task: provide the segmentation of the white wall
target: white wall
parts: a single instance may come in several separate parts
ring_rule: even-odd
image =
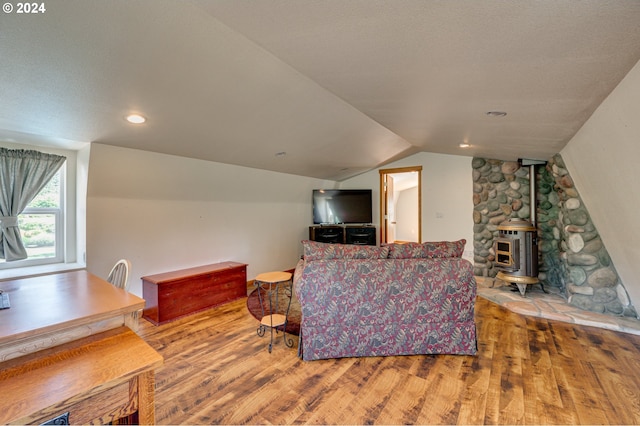
[[[401,241],[418,241],[418,190],[416,186],[402,191],[398,191],[395,203],[395,207],[396,223],[397,221],[395,239]]]
[[[311,189],[336,186],[334,182],[217,163],[96,144],[91,145],[87,205],[87,269],[97,275],[105,278],[113,264],[120,258],[129,258],[132,262],[129,291],[142,296],[140,276],[224,261],[248,263],[247,278],[252,279],[261,272],[294,268],[302,250],[300,241],[308,237],[308,227],[312,222]]]
[[[129,258],[133,263],[129,291],[142,296],[140,276],[222,261],[235,261],[248,263],[248,280],[261,272],[293,268],[301,254],[300,240],[308,238],[308,227],[311,223],[311,189],[337,187],[335,182],[97,144],[92,144],[87,199],[87,269],[104,278],[113,264],[120,258]],[[422,165],[423,241],[467,239],[465,257],[472,260],[473,240],[471,158],[438,154],[420,153],[383,168]],[[369,188],[373,190],[375,224],[379,223],[379,172],[374,170],[341,183],[341,188]]]
[[[639,62],[594,113],[561,153],[573,180],[595,224],[636,309],[640,308],[640,229],[638,212],[640,212],[640,190],[638,186],[640,175],[640,65]]]
[[[382,169],[417,166],[422,166],[422,241],[457,240],[463,238],[467,240],[464,257],[473,262],[473,197],[471,157],[426,153],[420,153],[384,166]],[[374,210],[373,221],[379,227],[380,219],[379,196],[379,168],[345,181],[341,183],[340,188],[373,188]]]

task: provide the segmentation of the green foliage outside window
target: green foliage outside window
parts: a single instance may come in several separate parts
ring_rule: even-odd
[[[23,241],[26,248],[43,247],[53,247],[55,243],[55,216],[51,214],[24,214],[19,216],[19,225]]]
[[[56,234],[55,223],[55,215],[46,213],[36,213],[32,210],[19,216],[19,226],[24,244],[27,249],[29,258],[38,258],[55,256],[55,238]],[[28,206],[28,209],[41,209],[60,208],[60,173],[57,173],[32,201]]]
[[[32,201],[28,206],[28,208],[58,208],[60,205],[60,174],[58,171],[48,183]]]

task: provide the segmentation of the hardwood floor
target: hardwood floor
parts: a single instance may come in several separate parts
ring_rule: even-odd
[[[142,319],[139,334],[164,357],[165,363],[156,373],[156,421],[160,424],[537,424],[640,424],[640,336],[518,315],[479,297],[476,310],[479,352],[477,356],[417,356],[356,358],[303,362],[297,358],[297,348],[285,348],[280,333],[271,354],[267,352],[268,339],[256,336],[257,321],[247,312],[244,299],[171,323],[156,327]]]

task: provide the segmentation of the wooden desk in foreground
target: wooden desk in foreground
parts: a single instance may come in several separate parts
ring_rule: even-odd
[[[42,423],[69,411],[69,421],[74,424],[102,424],[136,414],[141,424],[154,424],[154,369],[162,365],[162,357],[130,329],[137,330],[138,314],[144,307],[144,300],[119,288],[85,271],[75,271],[0,282],[0,288],[11,296],[11,309],[0,310],[0,423]]]
[[[0,364],[0,387],[2,394],[0,405],[0,424],[40,424],[68,412],[70,424],[105,424],[137,413],[139,424],[155,424],[154,395],[154,370],[163,364],[162,357],[127,327],[120,327]]]
[[[104,280],[83,270],[69,272],[0,282],[0,288],[10,295],[11,309],[0,310],[0,363],[7,360],[125,325],[136,331],[138,324],[138,312],[144,308],[145,301],[137,296],[115,287]]]

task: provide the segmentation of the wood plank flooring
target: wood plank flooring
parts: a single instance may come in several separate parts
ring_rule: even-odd
[[[142,319],[139,334],[164,357],[165,363],[156,373],[156,421],[160,424],[640,424],[640,336],[518,315],[479,297],[476,310],[479,352],[477,356],[418,356],[355,358],[306,362],[297,359],[297,348],[285,348],[280,333],[271,354],[267,352],[268,336],[261,338],[256,335],[257,322],[247,311],[244,299],[157,327]]]

